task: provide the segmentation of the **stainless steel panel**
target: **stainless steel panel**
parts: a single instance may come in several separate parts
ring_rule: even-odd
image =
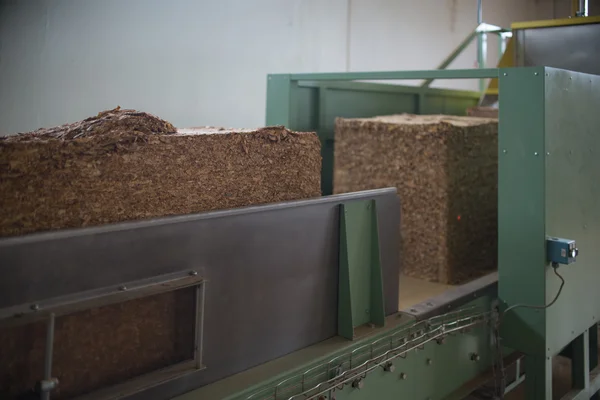
[[[516,37],[516,66],[545,66],[600,75],[600,24],[578,25],[518,30]]]
[[[373,198],[377,204],[386,311],[388,315],[397,311],[399,262],[399,200],[395,189],[383,189],[287,203],[75,230],[53,232],[0,240],[0,309],[24,304],[43,303],[43,300],[85,291],[113,286],[170,273],[193,270],[206,280],[203,361],[207,369],[148,390],[167,396],[180,394],[336,335],[339,235],[339,204]]]

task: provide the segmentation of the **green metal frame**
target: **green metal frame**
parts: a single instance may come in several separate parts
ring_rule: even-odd
[[[385,114],[400,113],[465,115],[467,108],[478,105],[480,94],[476,92],[361,82],[356,81],[386,80],[435,79],[468,79],[493,78],[498,76],[498,69],[467,70],[405,71],[304,74],[280,74],[268,76],[267,89],[266,125],[283,125],[295,131],[316,131],[321,139],[323,164],[322,173],[322,195],[333,194],[334,126],[335,117],[368,117]]]
[[[506,305],[522,304],[539,306],[549,303],[556,295],[560,284],[545,256],[545,237],[561,236],[575,239],[582,253],[575,264],[560,267],[558,271],[567,281],[555,305],[546,309],[520,307],[506,315],[502,324],[502,334],[506,345],[528,353],[527,372],[528,399],[551,398],[551,359],[567,346],[571,346],[575,388],[570,398],[589,398],[600,386],[596,364],[597,335],[592,333],[600,316],[600,294],[598,290],[600,250],[597,245],[600,228],[600,160],[596,154],[600,149],[600,136],[596,133],[600,122],[598,110],[600,103],[600,77],[550,68],[537,67],[501,70],[500,80],[499,197],[499,296]]]
[[[551,358],[560,353],[572,357],[574,387],[568,398],[590,399],[600,387],[600,372],[596,350],[598,345],[597,322],[600,317],[599,265],[600,251],[597,240],[600,229],[600,157],[600,136],[597,131],[600,121],[600,77],[541,67],[524,68],[327,74],[272,75],[268,78],[267,123],[285,125],[293,129],[318,130],[327,156],[333,156],[333,120],[339,116],[369,116],[394,112],[457,113],[460,108],[477,98],[471,94],[346,81],[384,79],[474,79],[499,77],[500,109],[499,150],[499,310],[518,304],[534,306],[513,308],[501,317],[502,346],[524,352],[525,358],[527,400],[552,399]],[[491,329],[484,320],[471,330],[447,337],[443,346],[434,341],[414,347],[409,353],[395,346],[394,337],[413,338],[436,324],[420,323],[403,314],[388,317],[384,328],[355,326],[373,319],[365,317],[365,310],[380,309],[374,224],[365,202],[342,219],[341,240],[346,242],[346,250],[360,242],[358,251],[347,252],[347,259],[341,259],[341,278],[347,288],[352,288],[354,276],[359,285],[341,295],[342,335],[353,340],[337,337],[182,396],[181,400],[202,398],[261,399],[305,398],[301,393],[339,400],[381,398],[433,399],[460,398],[460,386],[485,371],[492,363]],[[555,304],[545,309],[539,308],[555,298],[559,283],[546,259],[545,245],[547,235],[575,239],[581,251],[576,263],[558,268],[567,283]],[[319,392],[334,375],[348,369],[349,355],[354,355],[353,365],[365,368],[365,374],[351,375],[352,383],[331,391]],[[488,314],[495,300],[487,296],[473,301],[470,305]],[[333,163],[332,158],[324,160],[324,176],[332,176]],[[345,360],[342,370],[335,370],[333,360]],[[373,343],[387,343],[382,348],[374,347]]]
[[[545,236],[550,235],[576,239],[584,253],[576,265],[561,269],[567,282],[563,293],[555,305],[546,310],[519,308],[507,314],[502,321],[503,344],[526,353],[528,399],[546,399],[551,391],[551,358],[569,345],[573,350],[575,382],[582,390],[576,398],[588,397],[600,383],[586,373],[597,365],[597,358],[588,349],[596,347],[597,335],[590,335],[600,315],[600,292],[594,287],[600,273],[595,260],[600,260],[594,234],[600,230],[600,210],[595,204],[600,196],[600,166],[595,156],[600,147],[600,135],[594,134],[599,125],[600,77],[541,67],[524,68],[316,74],[276,75],[268,77],[267,124],[284,124],[293,129],[317,130],[323,142],[323,193],[330,194],[333,163],[333,122],[336,117],[362,117],[397,112],[460,114],[476,96],[462,92],[431,92],[413,88],[345,82],[363,80],[499,78],[500,103],[499,174],[499,296],[505,306],[517,304],[543,305],[550,301],[558,289],[558,281],[545,260]],[[436,96],[445,100],[436,104],[430,100]]]

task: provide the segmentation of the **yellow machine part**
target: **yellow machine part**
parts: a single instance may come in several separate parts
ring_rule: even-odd
[[[558,19],[544,20],[534,21],[518,22],[511,24],[511,30],[528,29],[555,27],[578,25],[591,24],[600,23],[600,16],[591,16],[589,17],[584,17],[568,18]]]

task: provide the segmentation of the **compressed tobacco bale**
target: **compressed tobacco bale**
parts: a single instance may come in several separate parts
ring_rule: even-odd
[[[307,198],[320,196],[320,143],[315,133],[297,133],[278,127],[235,131],[216,128],[175,129],[171,124],[151,115],[131,110],[113,109],[76,123],[0,139],[0,238],[60,229],[73,228]],[[63,399],[90,392],[192,358],[193,354],[194,296],[185,289],[79,312],[57,318],[54,349],[53,375],[61,381],[58,389],[52,392],[52,398]],[[37,323],[0,329],[0,385],[8,398],[25,392],[43,377],[45,325]]]
[[[469,116],[476,117],[491,118],[498,119],[499,115],[499,109],[495,107],[487,107],[477,106],[479,107],[474,107],[467,109],[467,115]]]
[[[147,218],[190,213],[320,196],[320,144],[316,134],[291,132],[281,127],[264,128],[256,131],[235,132],[215,129],[193,129],[176,131],[171,125],[150,116],[139,117],[136,111],[131,118],[119,110],[102,116],[116,116],[107,121],[111,129],[104,129],[102,123],[80,130],[52,130],[2,138],[0,142],[0,236],[11,236],[56,229],[73,228]],[[150,120],[149,126],[133,118]]]
[[[400,248],[404,274],[416,278],[447,284],[458,284],[496,269],[497,249],[497,120],[468,117],[401,115],[360,119],[336,119],[335,131],[334,193],[340,193],[385,187],[397,187],[401,204]]]

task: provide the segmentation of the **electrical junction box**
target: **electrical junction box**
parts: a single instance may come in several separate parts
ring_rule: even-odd
[[[567,265],[575,262],[579,252],[577,248],[575,240],[553,237],[549,237],[546,241],[547,258],[553,265],[558,264],[562,264]]]

